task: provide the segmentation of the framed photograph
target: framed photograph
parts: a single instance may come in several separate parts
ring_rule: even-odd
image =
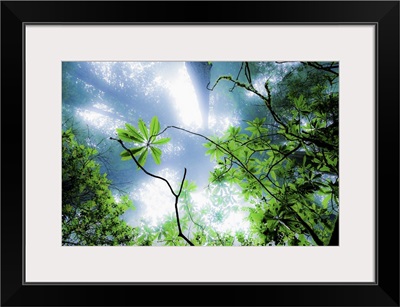
[[[232,1],[124,1],[120,2],[104,1],[2,1],[1,6],[1,144],[1,305],[9,306],[399,306],[399,1]]]

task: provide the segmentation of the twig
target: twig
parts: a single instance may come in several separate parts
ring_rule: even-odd
[[[184,235],[182,231],[179,217],[178,206],[178,202],[183,186],[187,171],[185,167],[184,169],[184,173],[183,178],[181,182],[179,192],[175,193],[169,181],[162,177],[153,174],[147,171],[137,160],[132,153],[124,144],[121,139],[117,139],[110,137],[110,139],[119,142],[122,147],[128,152],[138,167],[144,172],[148,175],[154,178],[156,178],[165,182],[168,186],[172,194],[174,195],[175,199],[175,210],[177,221],[178,228],[179,232],[178,236],[182,237],[189,245],[194,246],[194,244]]]

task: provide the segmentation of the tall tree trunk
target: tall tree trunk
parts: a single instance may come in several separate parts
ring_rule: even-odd
[[[208,128],[209,102],[209,91],[206,86],[209,84],[210,80],[211,69],[212,65],[207,62],[185,62],[186,67],[189,75],[192,81],[196,94],[201,112],[203,123],[203,128],[206,129]]]
[[[339,215],[336,220],[334,228],[330,241],[328,245],[331,246],[339,246]]]

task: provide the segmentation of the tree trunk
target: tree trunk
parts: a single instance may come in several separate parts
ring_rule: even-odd
[[[203,123],[203,128],[206,129],[208,128],[209,102],[209,90],[206,88],[210,81],[210,74],[212,65],[207,62],[184,62],[195,90],[201,112]]]
[[[339,216],[338,216],[336,221],[335,224],[330,241],[328,245],[331,246],[339,246]]]

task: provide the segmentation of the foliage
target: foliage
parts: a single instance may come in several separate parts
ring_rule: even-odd
[[[168,143],[170,140],[170,138],[157,138],[157,136],[160,131],[160,124],[158,120],[157,116],[154,116],[151,121],[150,125],[148,129],[145,122],[141,119],[139,119],[138,124],[138,129],[131,125],[127,123],[125,125],[126,129],[117,128],[117,133],[119,137],[122,141],[135,143],[135,147],[130,149],[130,153],[126,150],[121,153],[122,160],[128,160],[132,158],[131,153],[135,156],[139,156],[138,160],[139,164],[143,167],[147,161],[148,152],[150,152],[156,164],[160,164],[162,152],[157,145],[162,145]]]
[[[338,203],[338,93],[332,90],[332,84],[336,78],[325,71],[318,71],[319,78],[310,91],[306,88],[306,95],[301,94],[301,87],[298,79],[294,90],[289,86],[286,98],[286,111],[278,114],[275,110],[276,104],[272,103],[271,90],[268,80],[265,84],[266,95],[256,90],[249,79],[247,84],[234,80],[228,76],[219,78],[233,82],[236,86],[252,92],[262,99],[268,112],[273,124],[269,124],[266,118],[256,118],[247,122],[247,127],[242,131],[240,127],[231,127],[220,137],[213,137],[204,145],[211,159],[216,162],[216,167],[210,178],[210,182],[226,182],[239,185],[246,200],[255,205],[248,208],[253,235],[252,239],[256,245],[274,244],[279,245],[329,245],[336,226]],[[315,71],[311,73],[315,80]],[[242,236],[239,241],[245,242]]]
[[[131,160],[147,175],[165,181],[175,199],[175,214],[169,214],[161,224],[151,225],[143,219],[135,229],[130,228],[118,217],[133,205],[126,197],[117,205],[108,188],[109,183],[94,161],[95,150],[76,143],[71,132],[63,132],[63,239],[88,245],[114,244],[183,246],[188,245],[214,246],[221,245],[261,246],[272,245],[300,246],[317,245],[338,245],[339,189],[339,115],[338,62],[250,63],[242,62],[235,79],[232,75],[220,75],[209,90],[213,91],[225,81],[229,86],[222,86],[226,94],[223,102],[236,111],[243,123],[232,125],[221,133],[211,133],[205,135],[174,126],[167,126],[163,131],[156,115],[146,124],[139,114],[136,126],[125,122],[124,128],[117,128],[118,141],[123,148],[120,156],[122,160]],[[209,177],[208,198],[201,206],[197,205],[193,196],[197,189],[196,183],[185,179],[186,169],[179,189],[173,189],[169,181],[150,172],[145,168],[149,152],[156,166],[162,163],[162,146],[172,139],[161,136],[169,129],[175,129],[207,140],[204,144],[205,153],[215,165]],[[242,209],[251,228],[234,233],[221,227],[231,213]],[[94,214],[112,215],[111,220],[120,221],[122,237],[103,229],[113,229],[108,220]],[[123,142],[132,144],[128,149]],[[64,230],[64,223],[69,226]]]
[[[338,74],[331,70],[335,64],[331,63],[329,67],[319,63],[309,63],[306,70],[300,69],[301,74],[281,79],[286,82],[284,99],[272,102],[272,89],[268,80],[264,83],[265,93],[262,93],[253,86],[249,64],[244,63],[247,83],[235,80],[230,76],[220,76],[212,89],[223,79],[234,83],[233,89],[238,88],[254,93],[264,104],[266,117],[258,117],[246,121],[245,127],[235,126],[229,127],[222,136],[207,137],[178,127],[169,126],[160,133],[160,125],[156,116],[152,119],[149,130],[140,118],[137,129],[127,123],[125,129],[116,129],[120,140],[135,143],[136,147],[121,153],[122,159],[130,158],[132,154],[139,157],[138,162],[143,168],[149,150],[158,165],[161,161],[161,150],[154,146],[167,143],[170,138],[156,138],[170,127],[202,137],[208,141],[204,144],[206,152],[215,163],[215,167],[209,179],[213,192],[209,195],[219,207],[211,221],[206,221],[201,214],[192,213],[193,203],[190,195],[196,188],[195,184],[184,181],[182,193],[178,195],[183,214],[179,219],[177,208],[176,217],[170,216],[158,230],[157,240],[167,245],[182,245],[182,241],[176,240],[185,230],[197,245],[231,245],[237,243],[241,245],[330,245],[334,233],[337,229],[338,211],[338,148],[339,144],[338,127],[338,93],[334,85]],[[251,226],[250,233],[238,232],[234,234],[217,232],[213,227],[223,220],[227,214],[223,205],[235,185],[239,187],[244,198],[250,205],[246,208]],[[300,86],[303,80],[312,80],[312,89]],[[223,193],[224,186],[229,188],[229,193]]]
[[[127,196],[123,196],[120,201],[117,201],[110,191],[109,186],[111,182],[107,178],[107,174],[100,174],[100,166],[95,160],[96,150],[78,143],[71,129],[62,132],[62,239],[63,245],[133,245],[135,237],[135,230],[119,217],[129,209],[134,209],[132,202]]]

